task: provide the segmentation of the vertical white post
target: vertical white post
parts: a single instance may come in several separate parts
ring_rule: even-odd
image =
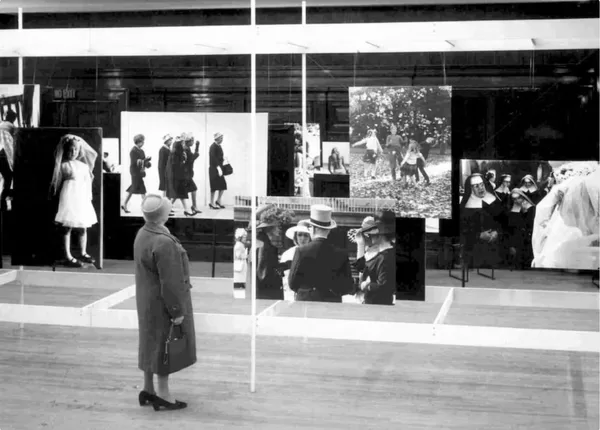
[[[304,188],[309,190],[309,179],[307,173],[308,166],[307,139],[308,135],[307,126],[307,100],[306,77],[306,53],[302,53],[302,58],[302,145],[303,161],[302,166],[304,167],[302,170]],[[306,1],[302,1],[302,26],[305,27],[306,23]],[[310,197],[312,197],[311,193]]]
[[[256,178],[257,174],[255,166],[257,165],[256,154],[256,53],[256,0],[251,0],[251,25],[253,32],[254,41],[251,56],[251,164],[252,168],[251,181],[252,192],[251,215],[251,226],[252,230],[251,237],[251,319],[252,326],[251,333],[251,385],[250,390],[253,394],[256,390],[256,338],[257,327],[256,306],[256,272],[257,268],[256,255],[256,225],[257,201]]]
[[[18,83],[19,85],[23,85],[24,80],[23,79],[23,57],[19,55],[18,60]],[[23,29],[23,10],[22,8],[18,8],[18,29],[21,30]]]

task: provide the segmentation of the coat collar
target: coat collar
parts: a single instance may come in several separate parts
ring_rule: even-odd
[[[143,228],[147,231],[157,234],[165,234],[171,236],[170,232],[166,226],[160,225],[153,223],[146,223]]]

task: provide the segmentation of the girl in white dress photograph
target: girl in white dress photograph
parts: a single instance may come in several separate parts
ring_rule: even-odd
[[[98,154],[91,146],[80,137],[69,134],[62,137],[55,151],[55,163],[50,190],[52,198],[59,193],[59,203],[55,221],[64,228],[63,243],[67,267],[83,267],[83,263],[94,264],[95,260],[87,253],[87,229],[96,224],[98,220],[92,201],[93,170]],[[77,260],[71,253],[71,233],[73,229],[80,229],[79,243],[80,247],[80,256]]]

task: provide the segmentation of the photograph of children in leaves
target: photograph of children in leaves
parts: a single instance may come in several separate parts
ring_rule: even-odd
[[[412,218],[451,219],[451,87],[353,87],[349,88],[350,110],[350,198],[381,198],[397,200],[395,211],[398,216]]]

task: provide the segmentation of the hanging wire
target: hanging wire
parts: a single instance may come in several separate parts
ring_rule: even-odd
[[[356,72],[358,57],[358,53],[357,51],[354,55],[353,74],[353,86],[356,87]]]
[[[442,61],[443,79],[443,86],[446,86],[447,84],[446,65],[446,61],[445,52],[442,52]]]

